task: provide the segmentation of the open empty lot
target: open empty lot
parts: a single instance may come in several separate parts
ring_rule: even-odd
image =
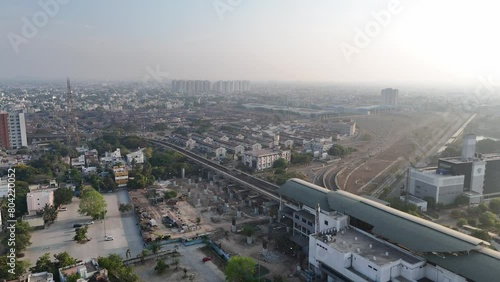
[[[127,249],[130,249],[133,257],[140,253],[143,248],[143,243],[139,232],[135,215],[131,212],[123,214],[118,210],[119,202],[128,203],[128,198],[127,191],[123,190],[112,193],[105,193],[103,195],[108,205],[107,209],[106,222],[99,221],[95,221],[95,224],[89,225],[88,237],[93,239],[85,244],[80,244],[73,240],[75,233],[75,229],[72,224],[81,223],[91,220],[89,216],[82,216],[78,214],[79,198],[73,198],[73,203],[67,206],[67,211],[63,211],[59,212],[57,221],[45,229],[32,232],[31,246],[25,251],[26,259],[30,260],[33,265],[39,257],[46,253],[54,254],[66,251],[73,257],[84,261],[99,256],[105,256],[112,253],[116,253],[124,257]],[[106,234],[114,237],[114,241],[105,241],[105,235],[104,224],[106,228]]]

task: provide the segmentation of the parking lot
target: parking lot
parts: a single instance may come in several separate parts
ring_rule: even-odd
[[[128,203],[129,199],[126,190],[122,190],[117,192],[103,194],[108,205],[106,218],[105,222],[98,220],[93,224],[89,225],[87,237],[93,239],[85,244],[80,244],[73,240],[75,233],[75,229],[72,224],[78,223],[82,224],[92,219],[87,216],[82,216],[78,214],[79,198],[73,198],[73,203],[66,206],[68,211],[59,211],[57,221],[44,230],[33,231],[31,240],[32,244],[25,252],[25,258],[31,261],[33,266],[37,259],[45,253],[51,253],[51,258],[53,254],[65,251],[75,258],[84,261],[94,257],[103,256],[113,253],[120,254],[124,259],[127,249],[130,249],[133,258],[143,250],[143,243],[138,228],[136,219],[133,212],[122,214],[118,209],[119,203]],[[114,240],[110,241],[105,241],[105,235],[113,236]]]

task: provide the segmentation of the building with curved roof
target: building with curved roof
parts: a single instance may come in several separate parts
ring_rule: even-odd
[[[297,209],[293,214],[306,211],[319,219],[314,219],[313,231],[309,235],[309,261],[312,269],[328,281],[422,281],[497,281],[500,276],[500,253],[489,248],[490,243],[397,210],[374,201],[343,191],[331,191],[300,179],[290,179],[279,188],[280,195],[291,203],[287,207]],[[349,217],[347,222],[341,215]]]

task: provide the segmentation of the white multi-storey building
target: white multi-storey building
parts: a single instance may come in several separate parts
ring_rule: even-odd
[[[252,150],[254,151],[243,152],[243,163],[247,166],[252,168],[258,171],[274,167],[273,166],[275,161],[282,158],[289,162],[291,158],[291,152],[288,150],[279,151],[265,150]]]
[[[332,123],[332,130],[336,133],[343,135],[351,136],[355,134],[356,126],[356,122],[354,121],[342,121],[338,122]]]
[[[436,203],[441,203],[446,205],[451,204],[455,201],[455,199],[463,193],[464,189],[464,175],[452,175],[440,173],[440,170],[432,169],[424,170],[410,169],[409,189],[409,193],[418,198],[423,199],[426,197],[430,197],[434,198]]]
[[[27,194],[26,198],[27,202],[27,206],[29,215],[34,215],[38,211],[39,211],[45,207],[45,205],[53,205],[54,203],[54,190],[56,189],[50,188],[49,189],[45,189],[33,190],[28,193]]]
[[[0,145],[9,149],[19,149],[22,147],[27,146],[27,138],[25,122],[25,117],[23,112],[15,112],[7,113],[3,112],[5,113],[0,113],[0,138],[1,140]]]
[[[369,199],[340,190],[332,191],[298,179],[290,179],[278,189],[282,201],[280,207],[280,214],[292,220],[294,235],[291,240],[302,246],[308,254],[310,281],[378,281],[382,282],[395,281],[441,281],[454,282],[477,281],[497,281],[500,276],[500,253],[489,248],[490,243],[408,214],[402,212]]]

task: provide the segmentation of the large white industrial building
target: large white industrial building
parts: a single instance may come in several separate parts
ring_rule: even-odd
[[[288,202],[281,205],[281,215],[293,219],[295,242],[306,241],[304,246],[309,256],[309,266],[314,274],[312,281],[444,281],[448,282],[475,281],[497,281],[500,276],[500,253],[489,248],[489,243],[423,219],[407,214],[371,200],[343,191],[331,191],[298,179],[291,179],[279,188],[280,196]],[[307,223],[304,229],[303,218]]]

